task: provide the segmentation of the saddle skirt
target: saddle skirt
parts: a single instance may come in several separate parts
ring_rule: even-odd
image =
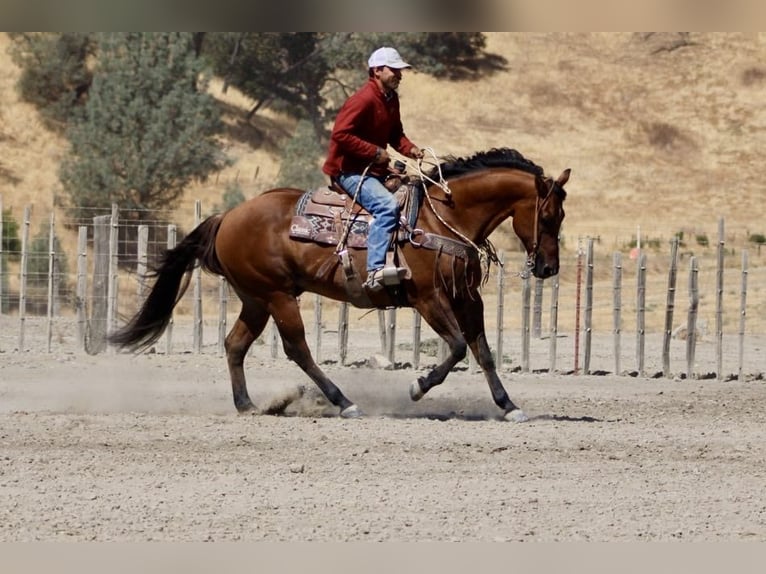
[[[351,248],[362,249],[367,248],[367,237],[372,215],[346,193],[337,191],[329,186],[306,191],[297,202],[290,228],[290,238],[305,240],[327,245],[338,245],[348,226],[349,230],[346,245]],[[406,231],[414,226],[416,220],[423,188],[415,183],[403,183],[394,194],[399,204],[401,213],[397,235],[397,241],[404,240]]]

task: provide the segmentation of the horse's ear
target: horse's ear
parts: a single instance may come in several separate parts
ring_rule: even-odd
[[[559,186],[564,186],[564,185],[568,180],[571,172],[571,168],[566,168],[561,174],[556,181]]]

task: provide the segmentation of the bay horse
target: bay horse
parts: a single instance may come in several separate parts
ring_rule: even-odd
[[[190,272],[199,264],[205,271],[225,277],[242,302],[241,311],[224,342],[235,407],[241,413],[257,410],[248,394],[244,369],[245,354],[273,316],[287,356],[298,365],[345,418],[361,416],[361,410],[334,384],[315,362],[308,347],[297,298],[306,291],[362,307],[381,308],[396,306],[412,306],[448,345],[449,355],[426,375],[417,378],[408,389],[412,400],[418,400],[433,387],[442,383],[453,367],[466,356],[467,348],[473,353],[489,385],[493,399],[506,420],[520,422],[528,419],[509,397],[497,373],[485,333],[482,299],[479,290],[487,271],[494,251],[488,237],[502,222],[511,217],[514,230],[526,250],[529,270],[535,277],[548,278],[559,271],[559,233],[564,216],[563,203],[570,170],[566,168],[556,180],[545,175],[543,169],[511,148],[493,149],[464,158],[443,158],[426,174],[420,172],[425,194],[413,229],[399,246],[401,255],[411,272],[398,288],[353,295],[348,288],[345,272],[333,247],[289,238],[291,222],[303,190],[288,188],[273,189],[204,220],[175,247],[165,251],[151,274],[156,280],[138,313],[123,327],[108,336],[114,345],[140,352],[158,341],[169,322],[175,306],[188,285]],[[352,267],[364,280],[366,251],[356,250],[352,255]]]

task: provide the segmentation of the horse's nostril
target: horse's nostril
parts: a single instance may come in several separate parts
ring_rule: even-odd
[[[557,274],[558,271],[556,267],[548,264],[543,265],[541,276],[544,278],[547,278]]]

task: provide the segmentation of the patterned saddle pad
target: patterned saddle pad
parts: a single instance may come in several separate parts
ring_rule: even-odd
[[[351,226],[346,243],[348,247],[360,249],[366,248],[369,225],[372,216],[358,204],[354,204],[353,200],[347,193],[340,193],[328,187],[306,191],[297,203],[290,229],[290,238],[306,240],[328,245],[338,245],[347,226]],[[395,192],[401,209],[400,227],[412,227],[416,221],[422,188],[417,184],[404,184]]]

